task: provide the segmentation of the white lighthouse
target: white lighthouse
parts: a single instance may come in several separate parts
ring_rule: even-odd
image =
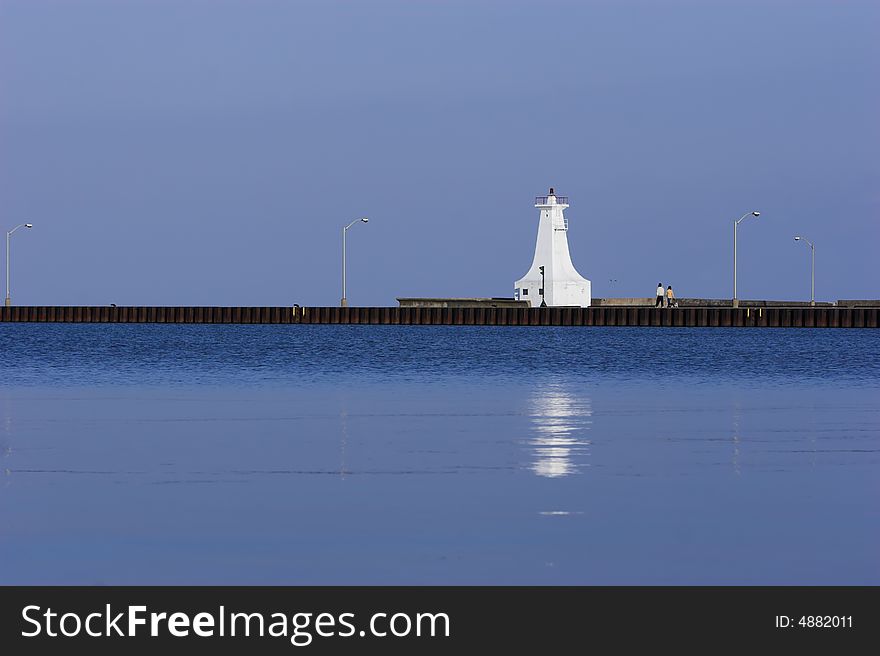
[[[515,283],[514,297],[518,300],[526,300],[530,302],[531,307],[548,306],[566,306],[589,307],[591,303],[591,282],[580,275],[574,267],[570,256],[567,238],[568,224],[563,212],[569,206],[567,197],[556,195],[552,187],[548,195],[535,197],[535,207],[539,209],[539,224],[534,258],[531,267],[524,277]]]

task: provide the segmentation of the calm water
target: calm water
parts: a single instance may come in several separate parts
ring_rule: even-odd
[[[0,325],[0,583],[175,584],[454,584],[880,584],[880,330],[417,327],[373,326]]]

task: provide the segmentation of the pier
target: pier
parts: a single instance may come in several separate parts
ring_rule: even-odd
[[[519,326],[547,326],[692,327],[877,328],[880,307],[818,307],[697,307],[659,308],[639,306],[600,306],[589,307],[553,307],[535,308],[513,307],[337,307],[163,306],[13,306],[0,308],[0,323],[151,323],[198,324],[337,324],[392,325]]]

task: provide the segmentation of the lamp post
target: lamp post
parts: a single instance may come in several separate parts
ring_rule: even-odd
[[[13,233],[18,229],[22,227],[29,229],[34,226],[31,223],[21,224],[6,232],[6,289],[5,306],[7,307],[11,306],[10,285],[10,239]]]
[[[346,288],[346,234],[348,229],[358,222],[368,223],[368,218],[364,217],[359,219],[356,219],[344,227],[342,233],[342,290],[341,307],[347,307]]]
[[[815,297],[814,293],[815,289],[815,249],[814,244],[804,237],[800,236],[795,236],[793,240],[798,241],[804,240],[811,248],[811,306],[815,306]]]
[[[542,298],[541,302],[540,307],[547,307],[545,300],[545,267],[540,265],[539,269],[542,276],[542,285],[540,291]]]
[[[733,301],[733,307],[738,307],[737,288],[737,229],[739,224],[745,219],[750,216],[759,217],[761,212],[753,211],[745,214],[737,220],[734,221],[734,278]]]

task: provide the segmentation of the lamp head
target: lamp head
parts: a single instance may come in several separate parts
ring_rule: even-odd
[[[33,226],[33,224],[28,223],[24,225],[26,226],[24,227],[28,228],[32,228]]]
[[[794,239],[796,241],[800,241],[801,239],[801,237],[799,236],[795,236]]]
[[[361,221],[365,223],[368,223],[369,219],[367,217],[363,217],[362,219],[361,217]]]
[[[760,216],[760,212],[758,211],[753,211],[751,214],[756,217]]]

